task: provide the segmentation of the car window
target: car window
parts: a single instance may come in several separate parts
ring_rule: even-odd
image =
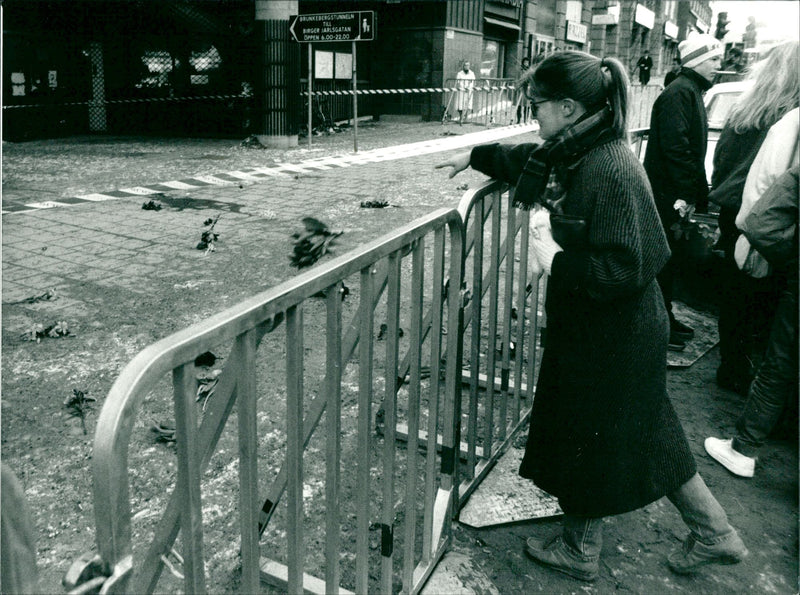
[[[729,113],[732,107],[738,99],[742,92],[730,92],[728,93],[720,93],[713,96],[706,107],[709,128],[716,129],[722,129]]]

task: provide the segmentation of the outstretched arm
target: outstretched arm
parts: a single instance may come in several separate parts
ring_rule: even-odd
[[[448,160],[438,164],[434,167],[437,169],[448,167],[452,168],[447,177],[452,178],[459,173],[469,167],[471,152],[467,151],[457,154]]]

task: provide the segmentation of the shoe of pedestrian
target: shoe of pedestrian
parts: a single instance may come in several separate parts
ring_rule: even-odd
[[[668,557],[668,565],[673,572],[680,574],[691,574],[707,564],[735,564],[740,562],[748,555],[748,551],[737,532],[733,531],[725,540],[720,543],[712,545],[703,544],[690,534],[680,548],[673,551]]]
[[[741,477],[751,478],[754,474],[755,458],[750,457],[740,453],[732,447],[732,439],[724,440],[713,437],[710,437],[705,440],[704,445],[705,449],[709,455],[732,473]]]
[[[526,542],[526,554],[535,561],[547,567],[582,581],[591,582],[597,578],[599,570],[599,565],[597,557],[585,557],[566,544],[559,533],[547,539],[528,538]]]
[[[671,331],[670,333],[668,348],[669,350],[678,352],[683,351],[686,347],[686,341],[676,336],[675,337]]]
[[[671,336],[681,339],[685,342],[687,342],[693,338],[694,338],[695,332],[692,328],[686,325],[675,319],[671,321],[670,326],[670,330]]]

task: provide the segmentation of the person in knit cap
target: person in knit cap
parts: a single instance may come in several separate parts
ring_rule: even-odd
[[[670,321],[670,349],[681,350],[694,335],[694,330],[676,319],[672,310],[672,295],[677,266],[674,256],[677,238],[672,228],[686,208],[694,207],[697,212],[706,212],[708,203],[708,187],[704,163],[706,153],[708,129],[707,117],[702,94],[712,86],[712,81],[721,63],[723,49],[718,39],[706,34],[697,34],[678,44],[682,67],[675,79],[657,98],[652,108],[649,135],[644,164],[654,195],[659,214],[673,255],[658,277]],[[683,206],[683,212],[675,205]]]

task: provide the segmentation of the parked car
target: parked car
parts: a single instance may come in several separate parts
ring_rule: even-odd
[[[721,132],[723,126],[731,109],[743,92],[752,86],[752,81],[733,81],[716,84],[707,91],[704,97],[704,101],[707,113],[709,126],[709,132]]]
[[[717,142],[731,109],[743,92],[752,86],[752,81],[737,81],[715,84],[705,94],[704,99],[708,120],[708,143],[705,162],[705,168],[709,185],[713,171],[713,157]]]

